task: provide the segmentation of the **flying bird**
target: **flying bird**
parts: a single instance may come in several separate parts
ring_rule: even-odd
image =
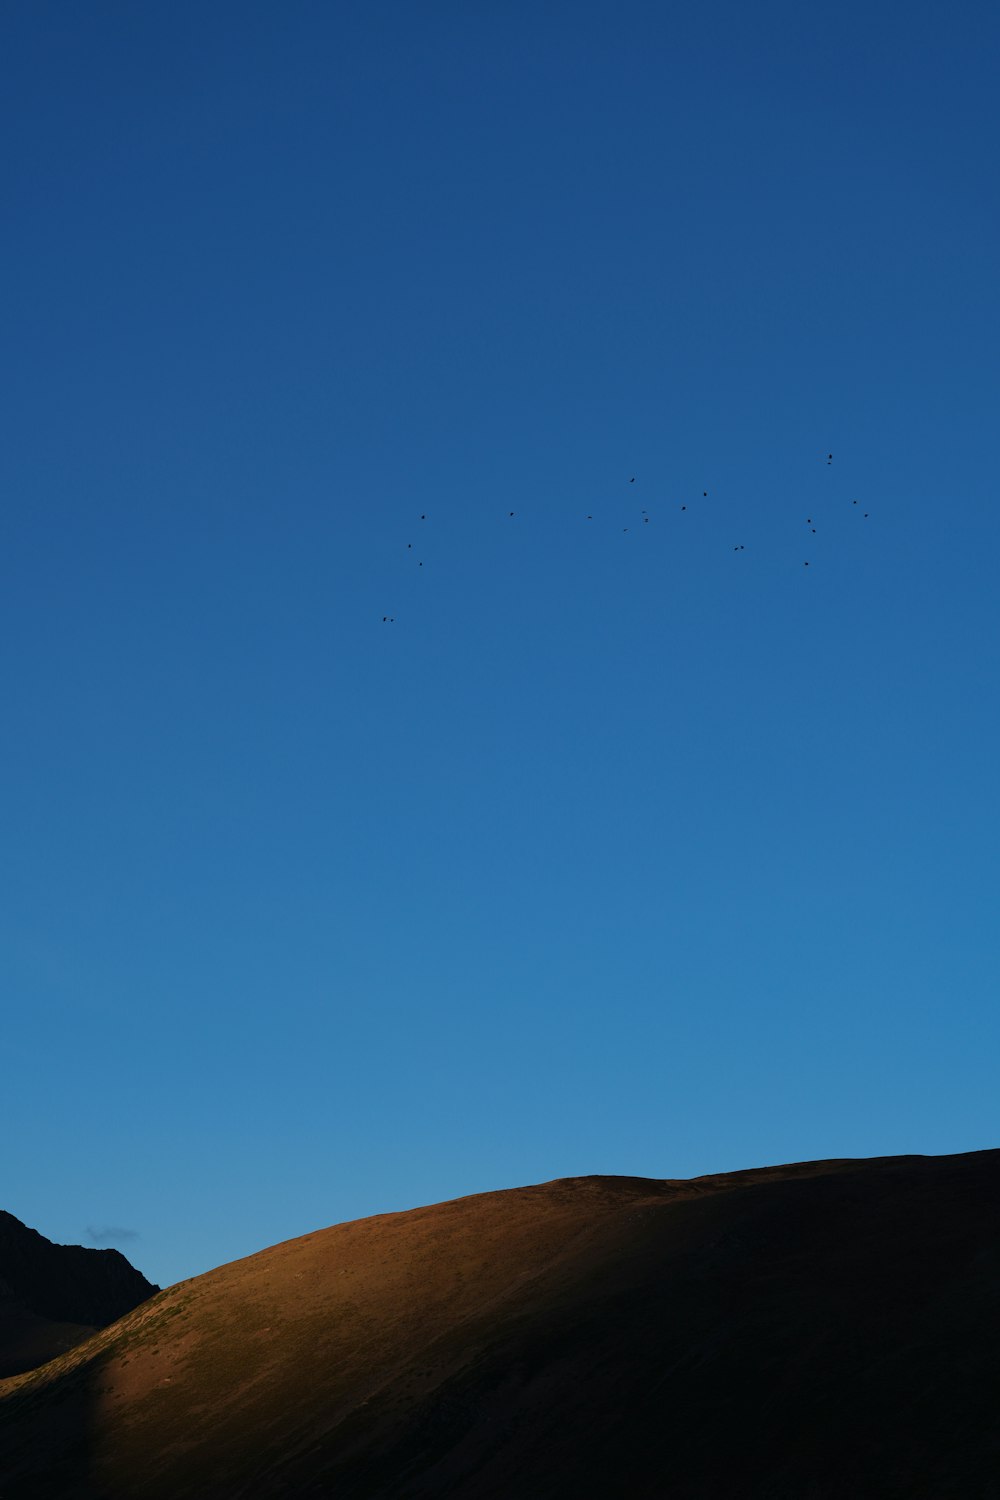
[[[641,508],[640,513],[643,525],[650,524],[651,517],[646,509]],[[811,534],[816,535],[818,530],[811,517],[806,517],[806,523],[810,528]],[[746,550],[745,543],[733,544],[733,550],[737,552]],[[395,623],[395,616],[383,615],[383,623]],[[679,504],[679,510],[684,513],[688,510],[687,502]],[[630,484],[637,482],[637,476],[633,474],[627,479]],[[826,462],[832,466],[833,454],[828,452]],[[851,502],[854,506],[860,506],[860,499],[852,497]],[[421,513],[419,518],[423,523],[428,518],[427,513]],[[406,550],[414,550],[414,543],[406,542]],[[594,513],[585,513],[588,522],[594,519]],[[622,528],[622,534],[628,534],[631,528],[627,526]],[[513,519],[517,513],[513,511],[508,511],[508,518]],[[809,567],[812,561],[807,559],[803,563],[803,567]],[[702,498],[708,498],[709,492],[703,489]],[[868,519],[870,514],[867,510],[863,515],[863,519]],[[424,561],[418,560],[418,566],[423,569]]]

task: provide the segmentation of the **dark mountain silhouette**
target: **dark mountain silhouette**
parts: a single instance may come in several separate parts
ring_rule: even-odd
[[[985,1500],[1000,1495],[1000,1151],[957,1156],[806,1163],[684,1181],[605,1177],[569,1179],[336,1226],[284,1243],[169,1289],[42,1370],[0,1384],[0,1470],[4,1500],[334,1497],[338,1500],[899,1500]]]
[[[116,1250],[56,1245],[6,1211],[0,1211],[0,1375],[7,1376],[25,1371],[70,1349],[159,1291]]]

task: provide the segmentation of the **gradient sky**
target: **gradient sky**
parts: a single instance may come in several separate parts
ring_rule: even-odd
[[[559,1176],[605,1172],[675,1177],[817,1157],[963,1151],[998,1145],[998,589],[998,13],[994,4],[721,3],[64,3],[12,0],[2,19],[4,439],[0,446],[3,1206],[56,1241],[116,1244],[162,1284],[338,1220]]]

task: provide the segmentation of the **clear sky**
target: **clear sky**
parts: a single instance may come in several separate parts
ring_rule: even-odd
[[[0,446],[2,1206],[57,1241],[115,1244],[162,1284],[338,1220],[570,1174],[610,1173],[673,1177],[827,1156],[954,1152],[998,1145],[998,589],[998,9],[991,3],[482,3],[9,3],[2,14],[3,440]]]

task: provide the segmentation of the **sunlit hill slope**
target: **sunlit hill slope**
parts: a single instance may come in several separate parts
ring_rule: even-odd
[[[170,1288],[40,1370],[0,1382],[0,1492],[5,1500],[44,1498],[328,1496],[343,1500],[474,1500],[764,1496],[784,1499],[1000,1496],[1000,1151],[958,1156],[805,1163],[683,1182],[590,1176],[479,1196],[318,1230]]]

